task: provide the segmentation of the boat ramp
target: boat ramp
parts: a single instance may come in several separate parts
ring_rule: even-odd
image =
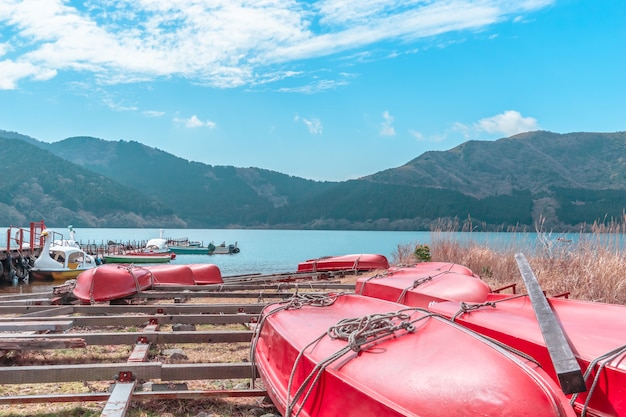
[[[39,393],[24,395],[5,395],[0,398],[0,406],[11,404],[97,402],[102,406],[102,416],[125,416],[132,402],[155,400],[193,400],[238,398],[263,399],[267,394],[249,360],[250,343],[260,312],[267,303],[283,300],[304,292],[354,291],[354,279],[349,278],[356,271],[330,273],[256,274],[225,277],[223,285],[157,286],[125,299],[106,303],[83,305],[71,299],[71,282],[54,287],[50,293],[0,295],[0,355],[7,366],[0,366],[0,377],[5,387],[14,384],[16,393],[23,384],[28,384],[29,392],[33,392],[33,384],[53,384],[60,392],[50,392],[49,386]],[[64,384],[83,385],[84,389],[62,389]],[[273,410],[271,402],[267,402],[262,406]],[[258,409],[260,400],[250,402]]]

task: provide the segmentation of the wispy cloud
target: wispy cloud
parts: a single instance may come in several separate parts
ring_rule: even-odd
[[[393,127],[394,117],[387,111],[382,112],[383,121],[380,128],[380,134],[383,136],[395,136],[396,132],[394,126]]]
[[[165,115],[165,112],[161,111],[149,110],[145,111],[143,111],[142,114],[148,117],[151,117],[156,118],[161,117]]]
[[[323,130],[322,121],[317,118],[308,118],[300,117],[297,113],[294,117],[294,121],[297,122],[301,121],[308,129],[311,134],[322,134]]]
[[[189,118],[182,118],[176,117],[173,119],[175,123],[180,124],[188,128],[194,128],[205,127],[213,130],[216,126],[215,122],[209,120],[203,121],[198,118],[197,115],[194,115]]]
[[[507,19],[515,19],[552,4],[555,0],[533,0],[518,2],[507,0],[487,0],[479,2],[464,0],[403,1],[399,0],[322,0],[311,2],[301,2],[290,0],[257,1],[199,0],[192,2],[149,0],[114,0],[103,2],[71,2],[64,0],[1,0],[0,8],[0,89],[16,89],[23,80],[46,81],[62,72],[78,72],[92,75],[95,80],[103,84],[126,83],[158,79],[162,77],[179,77],[221,88],[255,84],[290,76],[301,60],[338,54],[355,55],[363,48],[384,41],[397,41],[402,49],[414,50],[413,41],[455,31],[478,30]]]

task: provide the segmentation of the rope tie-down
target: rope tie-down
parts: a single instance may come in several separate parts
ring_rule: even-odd
[[[596,373],[593,379],[581,411],[581,417],[586,417],[589,404],[599,381],[600,376],[603,372],[606,366],[618,357],[626,352],[626,345],[623,345],[612,350],[602,355],[590,362],[583,376],[586,382],[597,365]],[[573,406],[578,396],[578,392],[572,395],[569,403]]]
[[[282,311],[292,309],[299,309],[306,305],[317,307],[323,307],[331,305],[341,296],[347,294],[343,292],[331,294],[309,293],[296,293],[289,299],[279,302],[279,307],[265,314],[265,309],[260,313],[258,323],[255,327],[252,339],[250,353],[252,369],[252,382],[251,386],[254,387],[254,381],[256,378],[256,363],[255,352],[262,329],[268,317]]]
[[[297,417],[301,411],[326,368],[341,357],[350,352],[360,352],[367,346],[372,345],[380,339],[399,336],[395,333],[401,331],[400,335],[414,332],[416,328],[414,323],[434,315],[427,313],[414,320],[410,320],[412,312],[425,310],[417,309],[405,309],[396,312],[380,314],[373,314],[358,318],[344,319],[332,326],[324,333],[304,347],[299,353],[292,368],[287,389],[287,396],[286,417]],[[346,341],[346,346],[319,362],[306,377],[291,398],[292,387],[294,383],[294,379],[298,365],[307,349],[316,344],[325,337]],[[302,399],[300,406],[296,410],[297,404]]]

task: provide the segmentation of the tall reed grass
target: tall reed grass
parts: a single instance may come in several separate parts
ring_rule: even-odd
[[[514,284],[517,293],[526,293],[525,286],[515,259],[515,253],[523,253],[527,259],[542,288],[547,295],[566,295],[573,299],[619,304],[626,304],[626,255],[625,251],[626,223],[605,225],[597,223],[591,226],[592,232],[579,234],[576,239],[568,240],[537,228],[537,233],[525,239],[512,239],[508,247],[495,247],[487,243],[471,239],[471,232],[464,233],[462,241],[457,233],[448,233],[444,231],[432,231],[429,245],[432,261],[451,262],[466,266],[488,283],[493,290]],[[415,263],[419,260],[414,256],[415,247],[424,243],[417,242],[399,245],[391,260],[394,265]],[[517,242],[526,242],[536,238],[535,245],[522,245]]]

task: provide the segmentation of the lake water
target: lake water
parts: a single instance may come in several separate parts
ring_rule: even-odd
[[[216,264],[224,276],[261,273],[266,274],[292,272],[296,271],[298,263],[310,259],[326,256],[367,253],[384,254],[391,262],[398,245],[415,244],[430,244],[432,237],[447,238],[461,241],[470,240],[486,244],[493,248],[526,245],[534,245],[537,236],[533,233],[516,234],[512,233],[450,233],[379,231],[335,231],[313,230],[260,230],[238,229],[164,229],[162,233],[164,238],[187,238],[193,241],[201,241],[206,245],[211,242],[217,245],[223,242],[228,244],[237,242],[240,252],[232,255],[178,255],[172,263],[179,264],[206,263]],[[161,236],[161,229],[139,228],[77,228],[75,239],[83,244],[88,243],[102,244],[111,241],[124,243],[145,241]],[[68,228],[49,228],[51,230],[69,238]],[[6,237],[6,228],[0,228],[0,232]]]

